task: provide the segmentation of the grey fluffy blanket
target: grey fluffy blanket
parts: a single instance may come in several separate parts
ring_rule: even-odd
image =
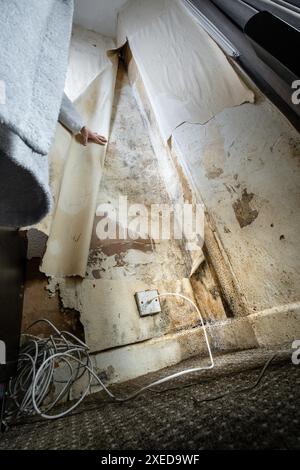
[[[67,63],[73,12],[73,0],[0,0],[0,80],[6,96],[0,98],[0,226],[19,227],[34,224],[45,216],[51,205],[51,198],[48,179],[48,155],[53,139],[62,99]]]

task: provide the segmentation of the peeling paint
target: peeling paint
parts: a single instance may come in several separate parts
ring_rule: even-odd
[[[162,313],[152,316],[140,318],[134,296],[136,292],[156,288],[160,292],[176,292],[182,294],[195,301],[192,286],[188,278],[179,280],[153,282],[149,284],[135,279],[105,280],[101,279],[93,280],[86,279],[82,280],[58,280],[59,286],[59,292],[63,306],[77,309],[80,313],[80,318],[84,327],[86,342],[92,352],[96,352],[129,344],[134,344],[155,337],[161,337],[172,332],[193,328],[199,324],[199,317],[194,307],[181,298],[169,298],[161,299]]]

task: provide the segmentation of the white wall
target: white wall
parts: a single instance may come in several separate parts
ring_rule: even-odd
[[[84,27],[98,32],[105,36],[115,37],[116,31],[117,10],[128,0],[75,0],[75,4],[74,23],[78,24]]]

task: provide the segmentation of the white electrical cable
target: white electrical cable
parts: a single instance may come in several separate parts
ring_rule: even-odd
[[[77,407],[83,400],[89,391],[94,379],[111,398],[118,402],[125,402],[135,397],[148,389],[187,374],[214,368],[214,362],[204,322],[199,309],[193,301],[182,294],[166,292],[153,297],[148,304],[158,298],[172,296],[182,298],[191,304],[198,313],[203,330],[211,364],[204,366],[191,368],[172,374],[146,385],[135,392],[125,397],[119,397],[113,394],[96,374],[89,354],[87,345],[68,332],[60,331],[48,320],[42,319],[34,322],[31,326],[41,321],[46,323],[54,330],[55,334],[46,339],[27,334],[22,335],[29,340],[22,349],[20,355],[17,375],[9,383],[9,394],[17,410],[17,417],[24,414],[31,415],[35,413],[47,419],[56,419],[65,416]],[[88,383],[80,398],[65,411],[54,415],[48,414],[61,399],[68,395],[75,382],[81,378],[86,372],[88,376]],[[71,375],[68,380],[59,380],[54,376],[60,362],[66,365]],[[63,385],[62,389],[54,399],[48,404],[43,404],[56,384]],[[9,411],[9,416],[14,416],[13,411]],[[74,361],[77,366],[74,368]]]

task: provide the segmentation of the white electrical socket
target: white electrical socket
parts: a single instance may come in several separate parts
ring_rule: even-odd
[[[153,315],[161,312],[161,307],[160,302],[158,297],[158,291],[156,290],[146,290],[148,291],[143,291],[135,293],[135,297],[138,309],[141,317],[144,317],[149,315]]]

